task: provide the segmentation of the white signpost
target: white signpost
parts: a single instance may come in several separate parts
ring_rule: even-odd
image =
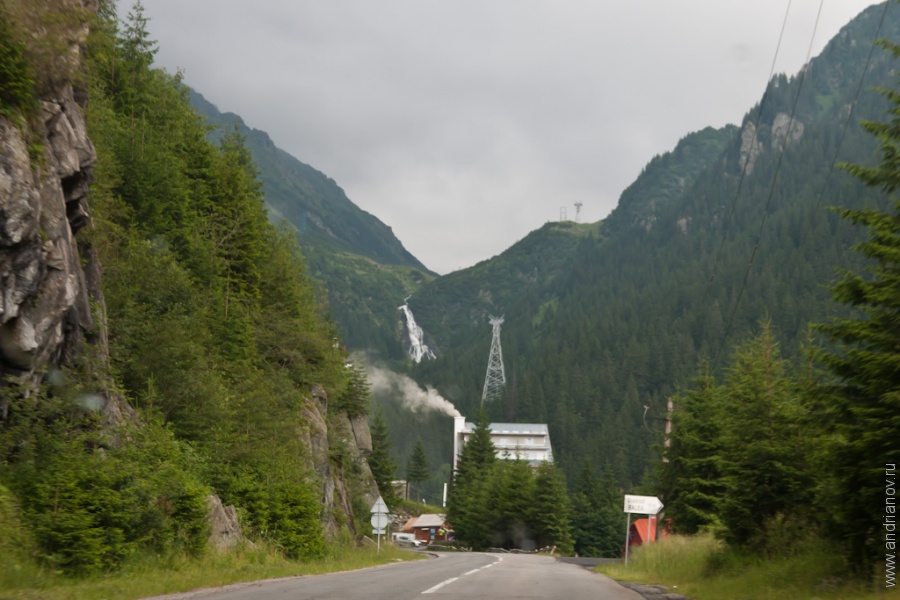
[[[373,528],[372,533],[377,535],[377,550],[380,554],[380,542],[381,536],[385,534],[385,529],[393,520],[388,511],[388,507],[380,495],[370,510],[372,514],[370,521]]]
[[[647,538],[649,542],[651,533],[650,528],[650,516],[656,515],[663,508],[663,504],[657,497],[630,495],[625,495],[624,500],[624,511],[627,515],[625,555],[625,565],[628,561],[630,534],[630,518],[632,513],[648,515],[647,531]]]

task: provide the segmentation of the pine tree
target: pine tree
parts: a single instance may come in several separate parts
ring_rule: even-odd
[[[382,413],[379,411],[374,414],[371,426],[372,450],[367,460],[382,497],[389,507],[393,508],[399,500],[394,492],[392,481],[393,482],[398,466],[391,456],[390,451],[391,446],[388,427]]]
[[[770,323],[764,323],[761,334],[739,348],[725,383],[719,420],[721,424],[720,466],[724,488],[722,493],[719,516],[726,529],[725,538],[730,542],[766,551],[766,528],[776,526],[783,529],[809,519],[802,511],[811,504],[811,470],[806,462],[809,451],[806,433],[806,419],[800,396],[787,372],[787,363],[780,356]]]
[[[497,460],[486,413],[482,411],[471,436],[461,451],[456,471],[453,475],[447,503],[447,517],[460,541],[476,549],[483,549],[490,545],[489,533],[490,529],[488,514],[489,506],[488,486],[492,472]]]
[[[562,474],[553,463],[544,463],[539,466],[535,477],[533,509],[531,519],[538,547],[556,546],[559,552],[567,554],[573,550],[573,543],[569,510],[570,504]]]
[[[417,505],[420,500],[419,487],[422,482],[427,480],[430,476],[430,469],[424,445],[420,437],[419,438],[406,464],[406,470],[407,480],[412,483],[416,484],[415,490],[415,494]]]
[[[344,411],[348,416],[353,417],[363,416],[369,413],[370,397],[370,386],[368,382],[366,372],[363,366],[353,363],[348,369],[349,380],[346,388],[341,394],[335,404],[334,408]]]
[[[598,480],[593,473],[589,463],[585,460],[571,497],[571,509],[572,531],[574,539],[574,551],[583,556],[616,558],[620,556],[622,541],[621,523],[622,517],[620,498],[612,470],[607,466]]]
[[[877,167],[847,166],[848,170],[870,186],[883,190],[890,198],[890,209],[840,210],[841,217],[869,229],[869,238],[855,247],[868,261],[865,275],[846,272],[833,288],[834,301],[854,308],[852,316],[835,319],[818,327],[834,345],[817,353],[819,359],[835,378],[821,389],[825,399],[827,423],[831,423],[832,441],[827,465],[833,474],[833,531],[838,539],[844,541],[849,559],[857,571],[867,575],[883,552],[883,534],[886,466],[900,463],[900,301],[900,200],[894,195],[900,184],[900,92],[895,89],[881,92],[891,103],[887,123],[864,122],[864,127],[880,141],[882,160]],[[896,56],[900,56],[900,45],[884,42],[884,46]]]
[[[488,502],[482,506],[483,514],[487,517],[485,531],[488,535],[492,547],[516,548],[530,550],[535,548],[534,533],[531,520],[534,497],[534,475],[527,462],[520,460],[505,460],[500,462],[492,469],[488,487]]]
[[[694,388],[675,398],[675,411],[673,417],[673,429],[666,455],[668,460],[661,467],[661,477],[667,508],[667,515],[672,518],[676,531],[691,534],[717,523],[724,487],[721,477],[721,445],[719,420],[721,391],[704,366],[694,383]]]

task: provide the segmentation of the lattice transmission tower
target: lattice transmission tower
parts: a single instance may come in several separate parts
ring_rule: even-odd
[[[500,329],[504,319],[502,316],[498,318],[491,315],[489,321],[493,328],[493,332],[489,358],[481,402],[482,408],[486,400],[487,402],[501,397],[506,382],[502,356],[502,351],[500,339]]]

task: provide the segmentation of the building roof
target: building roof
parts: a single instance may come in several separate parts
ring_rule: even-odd
[[[657,517],[653,516],[635,519],[631,524],[631,532],[633,543],[644,543],[648,540],[654,540],[657,536]],[[664,526],[661,533],[664,537],[669,533]],[[649,522],[649,536],[648,533],[648,520]],[[633,539],[636,534],[637,540]]]
[[[488,428],[494,434],[522,434],[545,435],[549,435],[548,426],[545,424],[529,423],[489,423]],[[471,433],[475,427],[475,423],[470,422],[466,422],[464,432]]]
[[[442,527],[445,522],[445,515],[429,513],[425,513],[415,519],[411,519],[403,528],[438,527]]]

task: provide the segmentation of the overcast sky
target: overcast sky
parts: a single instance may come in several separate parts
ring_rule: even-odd
[[[250,127],[267,131],[278,146],[333,178],[355,204],[387,223],[408,250],[432,270],[444,274],[495,256],[544,223],[562,218],[592,223],[606,217],[652,156],[668,151],[688,132],[737,122],[761,97],[773,63],[786,12],[787,20],[774,71],[795,74],[804,63],[812,40],[814,55],[872,0],[161,0],[143,0],[151,36],[160,43],[156,63],[171,72],[182,69],[187,83],[224,111],[238,113]],[[121,15],[127,14],[132,0],[119,0]],[[821,3],[818,30],[812,36]]]

